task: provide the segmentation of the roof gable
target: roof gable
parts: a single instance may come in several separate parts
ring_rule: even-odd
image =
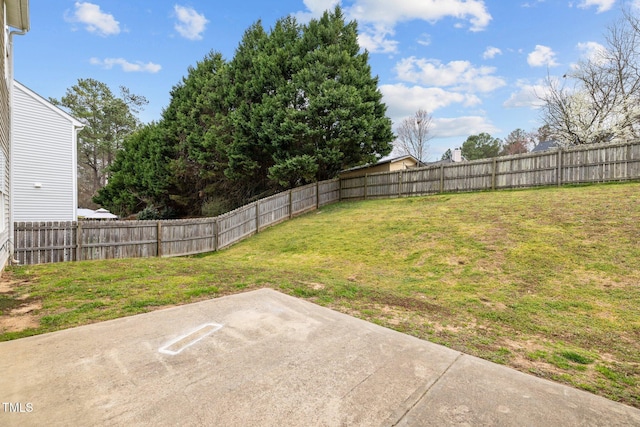
[[[36,93],[29,89],[27,87],[15,80],[14,81],[14,88],[19,90],[33,99],[40,104],[54,112],[60,116],[64,119],[68,121],[74,126],[80,128],[84,127],[84,124],[75,118]]]

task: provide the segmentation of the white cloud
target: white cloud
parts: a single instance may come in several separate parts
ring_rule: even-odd
[[[553,67],[559,65],[555,60],[556,54],[551,48],[546,46],[540,45],[536,45],[536,46],[533,52],[529,53],[527,60],[528,64],[533,67],[540,67],[544,66]]]
[[[606,52],[606,47],[599,43],[595,42],[585,42],[583,43],[578,43],[576,47],[580,51],[582,52],[582,55],[585,59],[594,61],[599,62],[604,60],[604,56]]]
[[[526,8],[530,8],[538,6],[539,3],[544,3],[545,0],[536,0],[532,2],[526,2],[521,5],[521,7]]]
[[[597,13],[601,13],[610,10],[614,5],[616,0],[580,0],[577,5],[578,8],[586,9],[596,5],[597,8]]]
[[[436,138],[461,137],[466,139],[469,135],[476,135],[483,132],[491,134],[501,131],[483,117],[479,116],[460,116],[462,117],[448,118],[435,118],[432,122],[432,135]]]
[[[128,62],[128,61],[122,58],[106,58],[103,60],[96,58],[91,58],[89,62],[93,65],[97,65],[101,66],[106,69],[111,69],[115,66],[120,66],[124,72],[141,72],[156,73],[161,70],[161,66],[152,62],[144,63],[140,61],[136,61],[135,63]]]
[[[534,84],[530,84],[527,80],[519,80],[516,84],[518,88],[518,91],[512,93],[509,99],[502,104],[506,108],[527,108],[536,109],[541,107],[545,103],[539,98],[546,93],[548,89],[544,82],[540,81]]]
[[[86,2],[75,2],[75,11],[72,16],[66,16],[65,19],[70,22],[77,22],[85,25],[87,31],[106,37],[106,36],[119,34],[120,30],[119,23],[111,14],[103,12],[98,5]]]
[[[476,96],[472,94],[466,94],[449,91],[441,88],[432,87],[414,86],[409,86],[402,84],[389,84],[380,86],[380,90],[383,95],[383,100],[387,107],[387,115],[396,123],[404,117],[414,114],[418,109],[425,109],[431,114],[435,111],[453,104],[462,104],[468,107],[480,104],[481,100]]]
[[[394,30],[383,26],[379,26],[374,28],[366,28],[362,31],[360,31],[358,38],[358,42],[361,48],[366,49],[370,52],[375,53],[393,53],[397,52],[398,41],[387,39],[387,36],[392,36],[396,33]]]
[[[479,31],[484,30],[492,19],[483,0],[407,0],[395,2],[379,0],[356,0],[352,6],[346,9],[346,13],[360,22],[382,24],[393,26],[398,23],[413,20],[423,20],[432,23],[450,17],[469,22],[471,31]],[[305,5],[309,1],[305,0]]]
[[[495,56],[499,55],[503,54],[502,53],[501,49],[492,46],[488,46],[482,55],[483,59],[491,59],[495,58]]]
[[[408,82],[440,87],[449,87],[454,90],[476,92],[490,92],[505,85],[505,80],[492,74],[497,70],[493,67],[475,67],[468,61],[454,61],[444,64],[434,59],[419,59],[415,57],[410,57],[401,60],[396,66],[396,71],[399,79]]]
[[[181,36],[190,40],[200,40],[203,38],[202,33],[205,31],[206,25],[209,21],[205,18],[204,14],[200,14],[192,8],[178,5],[174,5],[174,10],[178,21],[174,27]]]
[[[336,5],[340,4],[340,0],[302,0],[308,11],[300,11],[293,14],[293,15],[297,20],[305,23],[315,18],[319,18],[326,10],[330,10],[334,9]]]
[[[406,0],[395,2],[380,0],[354,0],[353,5],[344,9],[347,20],[355,19],[359,22],[360,35],[359,40],[360,46],[372,52],[392,53],[397,51],[397,41],[387,39],[387,35],[393,35],[395,26],[399,23],[414,20],[420,20],[434,23],[442,19],[452,17],[468,23],[471,31],[479,31],[484,30],[492,19],[483,0]],[[301,22],[307,22],[311,19],[320,17],[327,10],[332,10],[336,5],[340,4],[340,0],[303,0],[307,10],[294,13],[294,17]],[[463,27],[457,22],[456,27]]]
[[[418,44],[425,46],[429,46],[431,43],[431,37],[429,34],[425,33],[423,33],[417,41]]]

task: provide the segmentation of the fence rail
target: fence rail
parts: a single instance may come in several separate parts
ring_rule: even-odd
[[[480,191],[555,185],[577,184],[640,179],[640,141],[624,143],[580,146],[552,150],[544,152],[500,157],[453,164],[439,164],[413,169],[378,173],[341,179],[341,200],[353,200],[426,195],[447,192],[459,192]]]
[[[20,264],[37,264],[70,261],[141,257],[172,256],[182,256],[215,251],[229,246],[271,226],[319,207],[339,201],[339,180],[331,180],[305,186],[277,194],[241,207],[217,217],[197,219],[146,221],[105,221],[51,222],[15,222],[14,235],[15,257]]]
[[[640,179],[640,140],[628,143],[591,145],[453,164],[442,164],[413,169],[325,181],[297,188],[262,199],[214,218],[152,221],[100,221],[15,223],[14,245],[16,258],[20,264],[34,264],[69,261],[135,257],[178,256],[215,251],[229,246],[271,226],[331,203],[347,200],[416,196],[448,192],[464,192]]]

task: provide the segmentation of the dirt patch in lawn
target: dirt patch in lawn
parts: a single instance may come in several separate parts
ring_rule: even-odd
[[[38,311],[42,308],[42,302],[38,299],[31,297],[27,294],[20,294],[17,289],[29,282],[15,279],[10,272],[5,271],[0,278],[0,333],[9,332],[17,332],[31,328],[35,328],[39,326],[39,316],[37,316]]]

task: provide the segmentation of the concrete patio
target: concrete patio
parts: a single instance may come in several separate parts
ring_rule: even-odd
[[[377,425],[388,426],[496,425],[503,426],[640,426],[640,410],[578,390],[529,375],[439,346],[268,289],[264,289],[13,341],[0,343],[0,426],[74,425],[307,426]]]

